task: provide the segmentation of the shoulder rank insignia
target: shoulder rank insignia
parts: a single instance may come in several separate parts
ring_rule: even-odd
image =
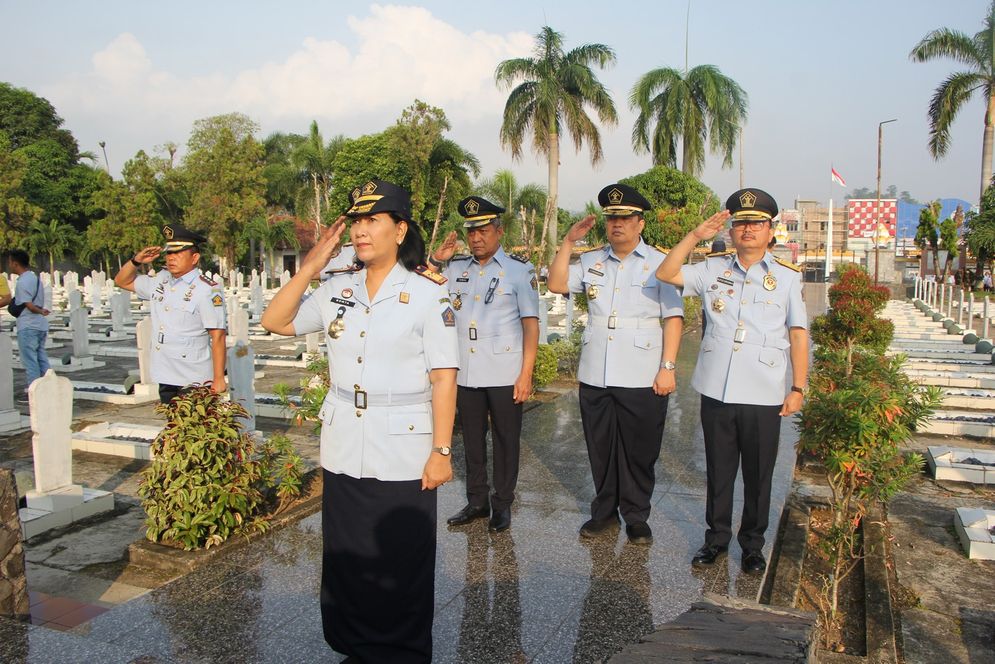
[[[355,272],[361,269],[359,265],[355,263],[349,265],[344,267],[327,270],[323,273],[331,275],[348,273]]]
[[[653,248],[665,255],[669,253],[670,249],[657,245],[652,245]]]
[[[596,247],[586,247],[575,250],[577,254],[583,254],[601,249],[604,249],[606,245],[601,245]]]
[[[200,280],[209,285],[213,287],[217,285],[217,282],[214,281],[203,274],[200,275]]]
[[[221,307],[223,304],[223,300],[222,296],[218,293],[213,295],[211,302],[212,301],[213,306],[217,307]]]
[[[441,274],[430,270],[424,265],[420,265],[415,268],[415,272],[421,276],[426,278],[440,285],[447,283],[447,278]]]
[[[527,257],[522,256],[515,254],[508,254],[509,258],[521,263],[528,263],[529,261]]]
[[[728,256],[736,253],[735,250],[728,250],[724,251],[708,253],[706,256],[708,258]]]
[[[774,261],[780,265],[796,272],[801,272],[801,268],[793,263],[783,260],[779,258],[775,257]]]

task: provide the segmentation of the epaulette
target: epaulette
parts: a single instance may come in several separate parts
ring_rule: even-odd
[[[507,254],[510,258],[518,262],[523,263],[529,263],[529,258],[515,254]]]
[[[577,250],[577,254],[583,254],[601,249],[602,249],[607,245],[600,245],[596,247],[587,247]]]
[[[707,258],[727,256],[737,252],[734,250],[727,250],[725,251],[715,252],[706,254]]]
[[[333,275],[338,274],[349,273],[358,271],[362,268],[358,264],[354,263],[347,266],[324,271],[325,274]]]
[[[200,280],[209,285],[213,287],[213,286],[217,286],[217,282],[214,281],[203,274],[199,276]]]
[[[473,257],[470,255],[454,255],[449,261],[469,260]]]
[[[415,268],[415,272],[421,276],[426,278],[440,285],[445,284],[448,279],[441,274],[430,270],[424,265],[420,265]]]
[[[775,257],[774,261],[782,266],[799,273],[801,272],[801,268],[795,264],[791,263],[792,262],[785,261],[779,258]]]
[[[666,255],[669,254],[670,249],[657,245],[652,245],[655,249]]]

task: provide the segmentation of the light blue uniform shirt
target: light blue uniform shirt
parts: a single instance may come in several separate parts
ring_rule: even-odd
[[[465,387],[488,387],[513,385],[521,372],[523,360],[523,331],[521,318],[538,317],[539,300],[534,265],[511,257],[500,248],[484,266],[471,256],[463,256],[452,259],[444,274],[448,279],[449,296],[456,314],[460,356],[458,384]]]
[[[44,287],[41,285],[39,275],[33,271],[29,270],[19,275],[15,285],[14,301],[17,305],[31,302],[39,308],[44,308]],[[16,321],[17,330],[37,330],[45,332],[49,332],[49,323],[46,316],[32,312],[25,307]]]
[[[322,284],[326,281],[337,271],[350,266],[355,262],[356,254],[352,244],[345,244],[340,249],[338,254],[332,257],[319,274],[319,279]]]
[[[726,403],[765,405],[782,405],[788,389],[787,374],[790,359],[788,330],[793,327],[807,328],[807,316],[802,296],[801,275],[798,270],[781,264],[769,253],[747,270],[743,268],[733,251],[681,268],[684,284],[683,295],[701,297],[707,323],[691,385],[701,394]]]
[[[302,301],[293,325],[296,336],[321,331],[325,333],[331,387],[318,415],[321,419],[320,460],[324,469],[356,478],[375,478],[386,481],[420,480],[433,446],[430,370],[458,367],[455,315],[450,306],[446,287],[412,272],[397,263],[371,299],[366,290],[366,269],[335,274]],[[329,326],[339,319],[335,339],[329,333]]]
[[[662,319],[683,315],[683,301],[674,287],[659,281],[654,274],[666,255],[640,240],[639,245],[621,261],[608,245],[582,254],[579,261],[569,267],[569,291],[575,293],[588,293],[589,320],[583,334],[578,380],[588,385],[639,388],[651,387],[658,372],[663,353]]]
[[[151,376],[158,384],[184,386],[212,381],[214,374],[208,329],[226,329],[226,316],[222,286],[203,276],[200,269],[196,268],[175,280],[164,268],[153,277],[143,274],[137,276],[134,285],[136,295],[141,299],[150,300],[153,335],[151,353]]]

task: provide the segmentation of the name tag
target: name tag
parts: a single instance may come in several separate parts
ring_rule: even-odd
[[[331,301],[337,304],[350,307],[355,307],[355,302],[341,298],[337,297],[331,297]]]
[[[724,277],[718,277],[717,280],[720,284],[721,283],[728,285],[734,285],[734,282],[730,279],[728,279]]]
[[[455,280],[458,282],[466,283],[469,282],[469,278],[467,277],[459,277]]]
[[[598,276],[604,276],[604,272],[597,270],[593,268],[588,268],[587,272]]]

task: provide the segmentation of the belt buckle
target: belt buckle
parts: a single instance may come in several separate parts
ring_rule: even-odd
[[[617,317],[613,315],[608,317],[608,329],[616,329],[617,321]]]
[[[477,329],[474,327],[470,327],[468,333],[469,331],[469,338],[472,342],[477,340]]]
[[[738,343],[740,344],[744,342],[746,335],[747,330],[744,328],[738,328],[734,334],[734,343]]]
[[[354,404],[357,409],[367,409],[367,392],[364,390],[354,390]]]

